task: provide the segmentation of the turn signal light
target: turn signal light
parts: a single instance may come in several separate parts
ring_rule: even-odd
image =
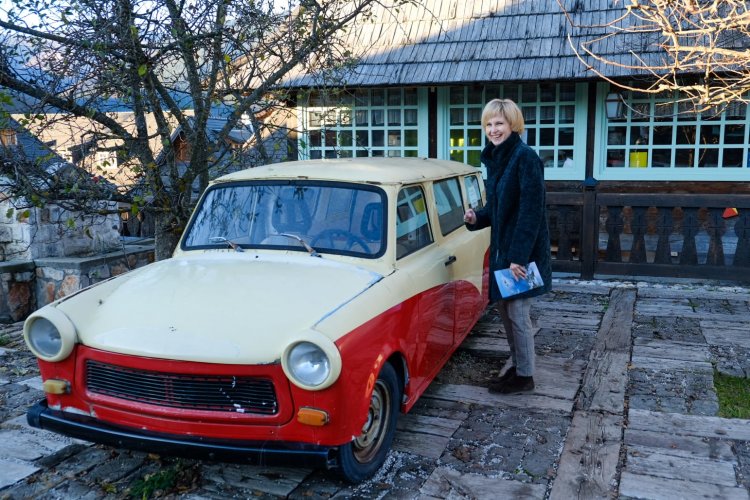
[[[58,395],[67,394],[70,392],[70,383],[64,380],[53,379],[49,379],[44,381],[42,385],[43,390],[45,393]]]
[[[326,411],[307,407],[303,407],[298,410],[297,419],[300,423],[313,426],[321,426],[326,425],[329,421],[329,416]]]

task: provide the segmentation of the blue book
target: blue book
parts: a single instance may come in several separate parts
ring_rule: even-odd
[[[535,262],[531,262],[526,269],[526,279],[516,280],[509,268],[507,268],[495,271],[495,276],[502,298],[508,298],[518,294],[523,293],[532,289],[543,286],[544,284]]]

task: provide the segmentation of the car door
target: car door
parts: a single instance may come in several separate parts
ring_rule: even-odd
[[[397,265],[400,272],[408,272],[418,293],[418,312],[417,331],[412,345],[411,382],[418,388],[423,387],[437,372],[453,344],[454,326],[454,317],[449,272],[445,262],[449,257],[445,250],[434,243],[433,225],[430,212],[434,207],[430,208],[423,185],[405,186],[398,193],[396,216]]]

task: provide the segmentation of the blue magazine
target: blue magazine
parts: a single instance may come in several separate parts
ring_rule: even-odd
[[[516,281],[509,268],[507,268],[495,271],[495,276],[502,298],[508,298],[513,296],[544,285],[543,281],[535,262],[531,262],[526,269],[526,279]]]

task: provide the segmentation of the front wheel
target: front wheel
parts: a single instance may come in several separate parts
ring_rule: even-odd
[[[395,432],[401,397],[401,388],[397,374],[391,365],[386,363],[383,367],[374,386],[366,421],[361,434],[348,444],[341,446],[339,454],[339,466],[338,473],[346,480],[353,483],[358,483],[374,474],[384,462],[392,443]]]

